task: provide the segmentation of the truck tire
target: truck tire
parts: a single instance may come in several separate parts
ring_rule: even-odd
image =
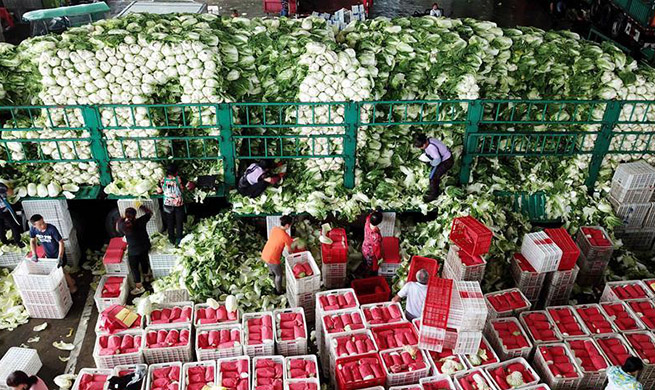
[[[625,28],[626,20],[625,14],[621,12],[617,12],[612,21],[610,28],[610,36],[615,39],[622,35]]]
[[[105,221],[105,228],[108,235],[111,238],[120,236],[116,229],[116,223],[121,217],[118,208],[114,208],[107,215]]]

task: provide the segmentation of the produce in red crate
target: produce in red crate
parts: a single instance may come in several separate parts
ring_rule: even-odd
[[[418,348],[411,346],[407,346],[400,350],[385,351],[380,353],[381,358],[383,359],[388,372],[393,374],[397,373],[410,372],[424,369],[428,367],[428,363],[424,360],[423,355]]]
[[[319,305],[323,311],[331,311],[345,309],[349,308],[353,308],[357,306],[357,302],[355,296],[350,290],[346,292],[325,294],[319,297]]]
[[[100,347],[99,354],[101,356],[135,353],[140,349],[142,340],[141,335],[132,335],[129,334],[125,335],[102,335],[98,337],[97,341]]]
[[[552,341],[558,341],[559,338],[555,331],[555,326],[549,319],[544,312],[530,312],[522,317],[525,324],[533,339],[537,341],[541,341],[545,342]]]
[[[286,341],[302,339],[307,337],[303,315],[301,312],[284,312],[282,313],[278,313],[276,317],[277,325],[277,335],[279,340]]]
[[[556,378],[576,378],[581,377],[581,375],[567,353],[565,348],[560,345],[540,345],[538,349],[552,374]]]
[[[644,299],[649,297],[646,292],[640,284],[627,282],[627,283],[615,285],[611,286],[611,289],[614,293],[620,300],[635,299]]]
[[[126,277],[118,276],[112,276],[107,278],[103,286],[101,296],[103,298],[116,298],[120,296],[121,291],[121,287]]]
[[[605,355],[610,361],[614,365],[623,365],[626,359],[631,355],[629,350],[622,340],[617,337],[604,337],[596,339],[598,344],[603,351]]]
[[[365,328],[361,316],[359,312],[351,312],[353,313],[333,314],[328,314],[323,317],[323,322],[324,328],[328,334],[333,333],[338,333],[346,331],[351,331]]]
[[[506,351],[510,351],[529,347],[530,345],[526,336],[522,330],[515,321],[501,319],[492,321],[492,325],[498,336],[503,347]]]
[[[238,307],[229,307],[233,310],[229,311],[226,304],[218,304],[217,308],[207,307],[201,307],[196,310],[195,316],[196,320],[195,321],[196,325],[202,325],[213,324],[231,321],[236,321],[238,318]]]
[[[517,388],[536,381],[535,377],[525,365],[519,361],[514,361],[514,362],[502,365],[489,370],[488,373],[501,390],[507,390],[513,388]]]
[[[106,375],[89,374],[85,373],[80,380],[79,385],[79,390],[103,390],[105,383],[107,380],[108,376]]]
[[[292,382],[288,383],[288,389],[291,390],[318,390],[318,387],[316,383],[312,381],[295,381],[297,382]]]
[[[442,379],[440,380],[434,380],[427,382],[423,382],[421,386],[422,390],[451,390],[451,386],[447,379]]]
[[[164,367],[153,369],[150,385],[150,390],[179,390],[180,372],[180,366],[171,366],[167,367]]]
[[[356,355],[377,351],[375,344],[368,334],[364,333],[359,333],[361,334],[345,335],[332,339],[332,350],[335,351],[337,357]]]
[[[586,237],[589,241],[592,246],[602,247],[606,247],[611,246],[611,241],[607,237],[604,232],[600,229],[589,227],[583,227],[581,230]]]
[[[529,302],[526,302],[519,290],[515,289],[503,292],[487,294],[487,299],[496,312],[501,313],[513,310],[517,310],[522,309],[529,307]]]
[[[165,308],[161,309],[153,310],[150,315],[150,324],[153,325],[159,324],[180,323],[189,322],[191,321],[193,309],[191,305],[185,306],[176,306],[169,308]]]
[[[580,306],[576,307],[576,311],[589,331],[593,334],[608,334],[613,332],[613,328],[611,323],[602,313],[598,306],[594,305],[589,305],[587,306]]]
[[[627,310],[625,305],[621,302],[606,302],[600,304],[603,309],[614,324],[620,331],[626,331],[637,330],[641,329],[640,325],[636,321],[632,314]]]
[[[567,342],[574,356],[579,364],[585,372],[595,372],[604,370],[608,368],[607,362],[600,352],[595,343],[590,339],[576,339],[574,340],[568,340]]]
[[[282,362],[268,358],[257,359],[255,363],[254,374],[254,390],[282,390],[283,382],[283,375],[284,375]]]
[[[210,366],[199,365],[197,366],[188,367],[185,375],[186,389],[189,390],[202,390],[204,386],[210,383],[214,383],[214,367]]]
[[[197,343],[196,347],[200,349],[217,349],[232,348],[241,345],[241,330],[235,327],[236,328],[230,328],[206,330],[205,331],[199,330],[197,337]]]
[[[313,360],[309,359],[305,359],[300,357],[290,358],[287,361],[287,377],[293,379],[309,378],[313,378],[317,377],[317,369],[316,364]]]
[[[312,276],[314,274],[310,263],[308,262],[298,262],[293,266],[292,271],[296,279],[300,279],[306,277]]]
[[[146,335],[146,346],[149,348],[163,348],[184,346],[189,344],[189,329],[184,329],[180,330],[176,329],[162,329],[158,330],[151,330]]]
[[[648,300],[639,300],[637,301],[631,301],[627,302],[630,307],[637,315],[643,324],[650,330],[655,330],[655,306],[652,301]]]
[[[374,325],[392,323],[404,321],[403,315],[399,305],[386,302],[384,303],[376,304],[371,307],[367,307],[362,309],[367,322]]]
[[[492,389],[488,381],[484,376],[481,371],[477,370],[458,378],[457,380],[463,390],[488,390]]]
[[[374,357],[364,357],[344,363],[339,362],[336,368],[337,374],[341,376],[343,382],[347,384],[356,382],[369,381],[376,379],[386,379],[386,374],[377,355]]]
[[[249,361],[246,359],[234,359],[236,360],[221,361],[219,364],[219,372],[218,383],[223,387],[229,390],[249,390],[250,385],[249,382]]]
[[[262,315],[261,317],[249,318],[247,321],[247,345],[255,345],[273,342],[273,337],[272,316],[268,315]]]
[[[443,374],[447,375],[451,375],[466,368],[464,364],[461,360],[459,355],[453,354],[452,350],[444,348],[441,352],[429,351],[430,356],[434,362],[437,372]]]
[[[418,345],[418,339],[416,330],[411,323],[404,322],[395,325],[375,327],[371,329],[378,347],[380,350],[398,348],[407,345]]]
[[[586,334],[578,320],[575,316],[572,307],[549,307],[547,310],[562,335],[566,337],[569,336],[582,336]]]
[[[488,344],[484,337],[481,342],[477,354],[467,354],[466,357],[470,364],[474,367],[476,367],[496,363],[498,363],[498,360],[492,348]]]
[[[648,332],[641,332],[637,333],[628,333],[624,334],[624,336],[630,345],[635,351],[643,361],[646,364],[650,364],[655,363],[655,343],[652,337],[652,333]]]

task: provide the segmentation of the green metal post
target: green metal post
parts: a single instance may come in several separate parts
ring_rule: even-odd
[[[101,130],[102,126],[97,108],[98,107],[86,106],[81,109],[85,125],[90,134],[91,142],[91,153],[98,167],[100,176],[100,183],[102,186],[106,186],[110,184],[112,180],[110,169],[109,158],[107,151],[106,143]]]
[[[232,110],[230,104],[223,103],[218,105],[218,122],[220,129],[220,151],[223,158],[224,166],[224,179],[226,187],[226,191],[236,185],[235,166],[235,146],[233,145],[232,128]]]
[[[357,132],[359,125],[359,110],[360,108],[358,103],[352,102],[345,103],[345,114],[344,119],[346,123],[343,149],[345,169],[344,176],[344,186],[349,189],[354,188],[355,184],[356,152],[357,154]]]
[[[589,174],[585,182],[589,193],[592,194],[599,174],[602,163],[608,151],[610,146],[614,128],[619,118],[622,107],[622,103],[615,101],[608,102],[603,116],[601,128],[596,140],[589,168]]]
[[[462,156],[462,162],[460,174],[460,184],[466,184],[469,182],[471,167],[473,160],[473,156],[470,152],[476,148],[475,139],[472,135],[478,132],[483,113],[483,107],[480,100],[477,100],[468,102],[468,108],[466,126],[464,138],[464,146]]]

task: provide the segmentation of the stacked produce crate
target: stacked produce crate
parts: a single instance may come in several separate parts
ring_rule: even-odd
[[[124,216],[126,208],[134,208],[137,212],[137,218],[141,217],[145,213],[139,209],[142,205],[152,211],[152,216],[145,227],[150,236],[163,230],[163,224],[162,215],[160,209],[159,199],[118,199],[117,204],[121,216]]]
[[[146,318],[146,327],[143,333],[145,339],[142,348],[143,357],[148,364],[179,362],[191,362],[193,357],[193,342],[192,331],[194,320],[194,305],[192,301],[158,304]],[[229,331],[228,337],[231,342],[233,334]],[[229,340],[222,340],[218,334],[219,341],[227,342]],[[236,341],[240,341],[237,335]],[[204,344],[195,344],[200,346]]]
[[[303,307],[298,308],[284,309],[278,309],[273,312],[276,323],[276,331],[274,335],[277,353],[284,356],[306,355],[308,351],[308,347],[307,343],[308,337],[308,330]]]
[[[492,234],[490,230],[480,222],[469,216],[454,219],[452,225],[450,235],[450,240],[455,244],[451,245],[444,265],[443,273],[443,277],[449,279],[465,281],[476,281],[481,282],[484,276],[484,272],[486,267],[486,261],[483,257],[488,251],[490,246]]]
[[[521,253],[515,253],[511,261],[511,270],[512,276],[517,287],[531,304],[536,306],[540,296],[546,275],[546,273],[541,272],[537,272],[534,268]]]
[[[559,228],[555,229],[545,229],[544,231],[561,251],[561,256],[556,270],[547,274],[544,283],[543,296],[544,306],[567,304],[574,286],[579,270],[576,264],[580,255],[580,250],[572,238],[564,228]]]
[[[121,274],[126,275],[130,274],[130,270],[127,255],[127,243],[120,237],[111,238],[103,258],[103,264],[107,274]]]
[[[212,307],[208,304],[195,304],[194,309],[195,347],[197,360],[211,360],[239,356],[243,354],[244,334],[240,319],[240,313],[238,308],[228,306],[223,302],[219,302],[217,307]]]
[[[9,375],[15,371],[19,370],[24,372],[29,376],[36,375],[43,365],[36,350],[32,349],[15,347],[10,347],[0,361],[0,390],[11,390],[12,388],[6,385],[6,380]]]
[[[400,250],[400,243],[398,238],[394,236],[395,230],[396,213],[392,212],[384,212],[382,221],[378,226],[379,229],[382,236],[382,258],[385,260],[379,265],[378,274],[379,275],[386,278],[390,282],[391,280],[396,274],[401,265]]]
[[[174,249],[173,245],[169,245],[165,247],[167,248],[156,250],[151,250],[149,254],[149,262],[152,273],[154,278],[158,278],[166,276],[170,273],[173,268],[177,263],[179,258],[177,254],[174,253]]]
[[[23,301],[23,303],[30,317],[36,318],[61,319],[65,317],[72,305],[72,298],[65,279],[63,269],[57,266],[58,261],[50,259],[43,259],[36,262],[26,260],[22,261],[12,273],[15,284]]]
[[[622,219],[623,225],[615,230],[616,237],[621,239],[627,247],[637,250],[650,250],[655,239],[655,212],[651,198],[655,190],[655,169],[643,160],[621,164],[617,168],[612,179],[609,199],[618,217]]]
[[[605,270],[613,254],[613,244],[605,230],[599,226],[582,226],[576,236],[576,243],[580,249],[581,253],[578,262],[579,272],[577,283],[584,286],[594,285],[602,281]]]
[[[291,308],[302,307],[308,320],[312,322],[316,307],[315,295],[320,290],[321,284],[321,273],[310,251],[296,253],[287,255],[285,259],[286,291],[287,299]]]
[[[322,266],[321,270],[322,274],[324,287],[328,289],[344,287],[346,277],[348,254],[348,243],[345,229],[341,228],[336,228],[328,231],[327,236],[333,243],[321,243],[321,262]]]
[[[33,215],[38,214],[44,218],[44,222],[55,226],[64,240],[64,244],[67,264],[71,266],[78,266],[81,258],[81,250],[77,236],[77,232],[73,225],[71,215],[66,200],[27,200],[22,202],[23,212],[28,221]]]

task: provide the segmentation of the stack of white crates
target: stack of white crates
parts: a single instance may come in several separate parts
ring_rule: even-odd
[[[45,222],[56,227],[64,241],[67,264],[71,266],[78,266],[81,258],[81,251],[77,236],[77,232],[73,225],[71,215],[66,200],[52,199],[54,200],[27,200],[22,202],[23,212],[28,221],[33,215],[38,214],[42,216]]]
[[[174,247],[171,244],[171,246],[162,251],[150,251],[149,256],[149,261],[151,270],[154,278],[158,278],[167,276],[171,271],[178,261],[179,257],[175,254],[173,252]]]
[[[72,299],[64,276],[63,269],[57,267],[57,260],[44,259],[34,263],[30,260],[24,260],[12,273],[15,283],[29,316],[33,318],[60,319],[65,317],[72,305]]]
[[[142,205],[151,210],[153,214],[146,227],[147,232],[150,236],[163,230],[163,224],[162,215],[160,208],[159,199],[119,199],[117,202],[118,208],[121,216],[124,216],[126,208],[134,208],[137,212],[137,218],[142,216],[145,213],[138,208]]]
[[[622,219],[623,225],[616,229],[616,236],[621,239],[627,247],[637,250],[650,250],[655,239],[655,211],[651,199],[655,191],[655,168],[642,159],[635,162],[620,164],[616,170],[612,179],[609,201],[612,205],[617,216]]]
[[[472,256],[463,251],[457,246],[453,244],[450,247],[444,264],[443,275],[444,278],[463,281],[476,281],[481,282],[483,279],[486,266],[486,260],[481,256]]]
[[[29,376],[36,375],[43,365],[36,350],[32,349],[15,347],[11,347],[2,358],[0,361],[0,390],[11,390],[11,388],[6,385],[6,378],[12,373],[17,370],[22,371]]]
[[[297,253],[289,254],[285,258],[286,291],[288,303],[290,307],[301,307],[305,310],[306,321],[314,321],[313,315],[315,312],[315,294],[320,290],[321,284],[321,272],[310,251],[305,251]],[[293,267],[300,263],[308,263],[312,270],[312,275],[298,279],[294,276]]]

